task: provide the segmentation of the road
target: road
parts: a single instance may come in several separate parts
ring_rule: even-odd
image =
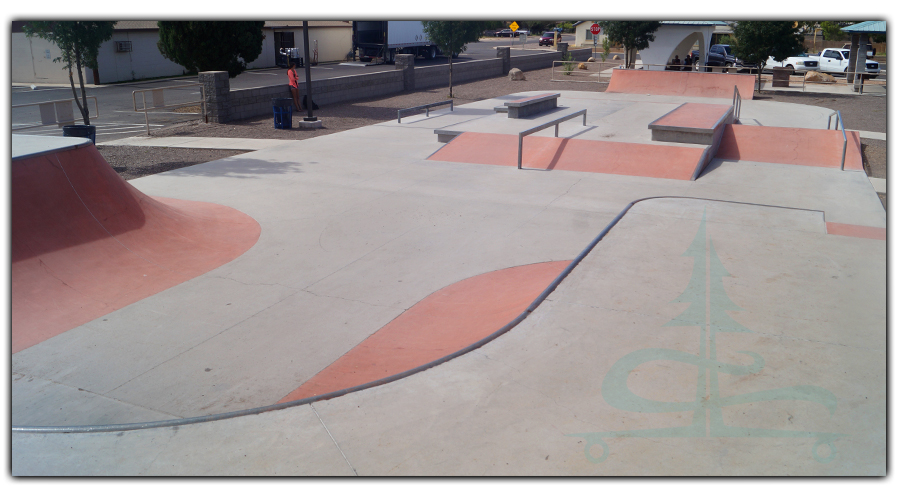
[[[148,106],[153,106],[153,96],[151,92],[136,92],[144,90],[199,84],[196,76],[183,77],[95,86],[89,86],[87,95],[96,97],[100,115],[97,119],[92,118],[90,123],[97,126],[97,141],[101,142],[145,134],[147,130],[144,113],[134,111],[134,98],[139,108],[143,106],[142,97],[146,98]],[[496,57],[496,47],[510,46],[512,55],[539,50],[555,50],[551,48],[538,46],[539,36],[528,36],[526,40],[506,38],[484,38],[478,42],[468,44],[467,49],[453,62],[463,62]],[[47,86],[25,86],[13,86],[11,93],[11,106],[51,101],[73,99],[71,87],[65,85]],[[37,105],[19,108],[13,107],[11,115],[13,132],[20,134],[61,136],[62,132],[57,126],[46,126],[16,130],[22,128],[40,124],[40,115]],[[288,82],[283,68],[274,67],[247,71],[231,80],[231,88],[235,90],[275,85]],[[359,66],[334,63],[309,67],[312,80],[393,70],[393,65]],[[149,126],[151,130],[180,122],[196,119],[199,115],[175,112],[173,107],[149,112]],[[165,105],[189,103],[200,99],[200,87],[193,87],[164,91]],[[447,65],[447,57],[439,57],[434,60],[416,58],[416,66]],[[568,34],[562,37],[563,42],[574,43],[574,35]],[[79,116],[77,108],[73,107],[74,116]],[[93,104],[89,100],[89,105],[93,117]],[[304,78],[302,69],[299,75]]]

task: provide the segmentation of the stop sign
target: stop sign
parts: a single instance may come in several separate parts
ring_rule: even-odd
[[[598,35],[600,32],[600,28],[599,24],[595,23],[591,25],[590,30],[593,35]]]

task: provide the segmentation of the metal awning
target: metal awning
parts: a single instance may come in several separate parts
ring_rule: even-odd
[[[841,28],[842,31],[853,34],[886,34],[886,21],[865,21],[849,26]]]

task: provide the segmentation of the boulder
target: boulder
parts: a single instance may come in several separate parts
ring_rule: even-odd
[[[595,58],[593,57],[589,57],[587,60],[587,62],[595,62]]]
[[[510,80],[515,81],[522,81],[527,80],[523,72],[523,71],[517,68],[512,68],[508,73]]]
[[[579,63],[578,65],[578,69],[581,70],[585,70],[587,69],[587,65],[584,63]]]
[[[822,73],[815,71],[808,71],[804,77],[805,81],[810,82],[836,82],[836,79],[832,76],[828,74]]]
[[[620,55],[614,55],[612,59],[615,60],[620,60],[622,59],[618,56]]]

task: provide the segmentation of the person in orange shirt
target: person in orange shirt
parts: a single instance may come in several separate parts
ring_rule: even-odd
[[[297,113],[303,110],[299,98],[298,80],[299,80],[298,76],[295,70],[295,64],[291,63],[290,67],[287,72],[289,79],[290,90]]]

